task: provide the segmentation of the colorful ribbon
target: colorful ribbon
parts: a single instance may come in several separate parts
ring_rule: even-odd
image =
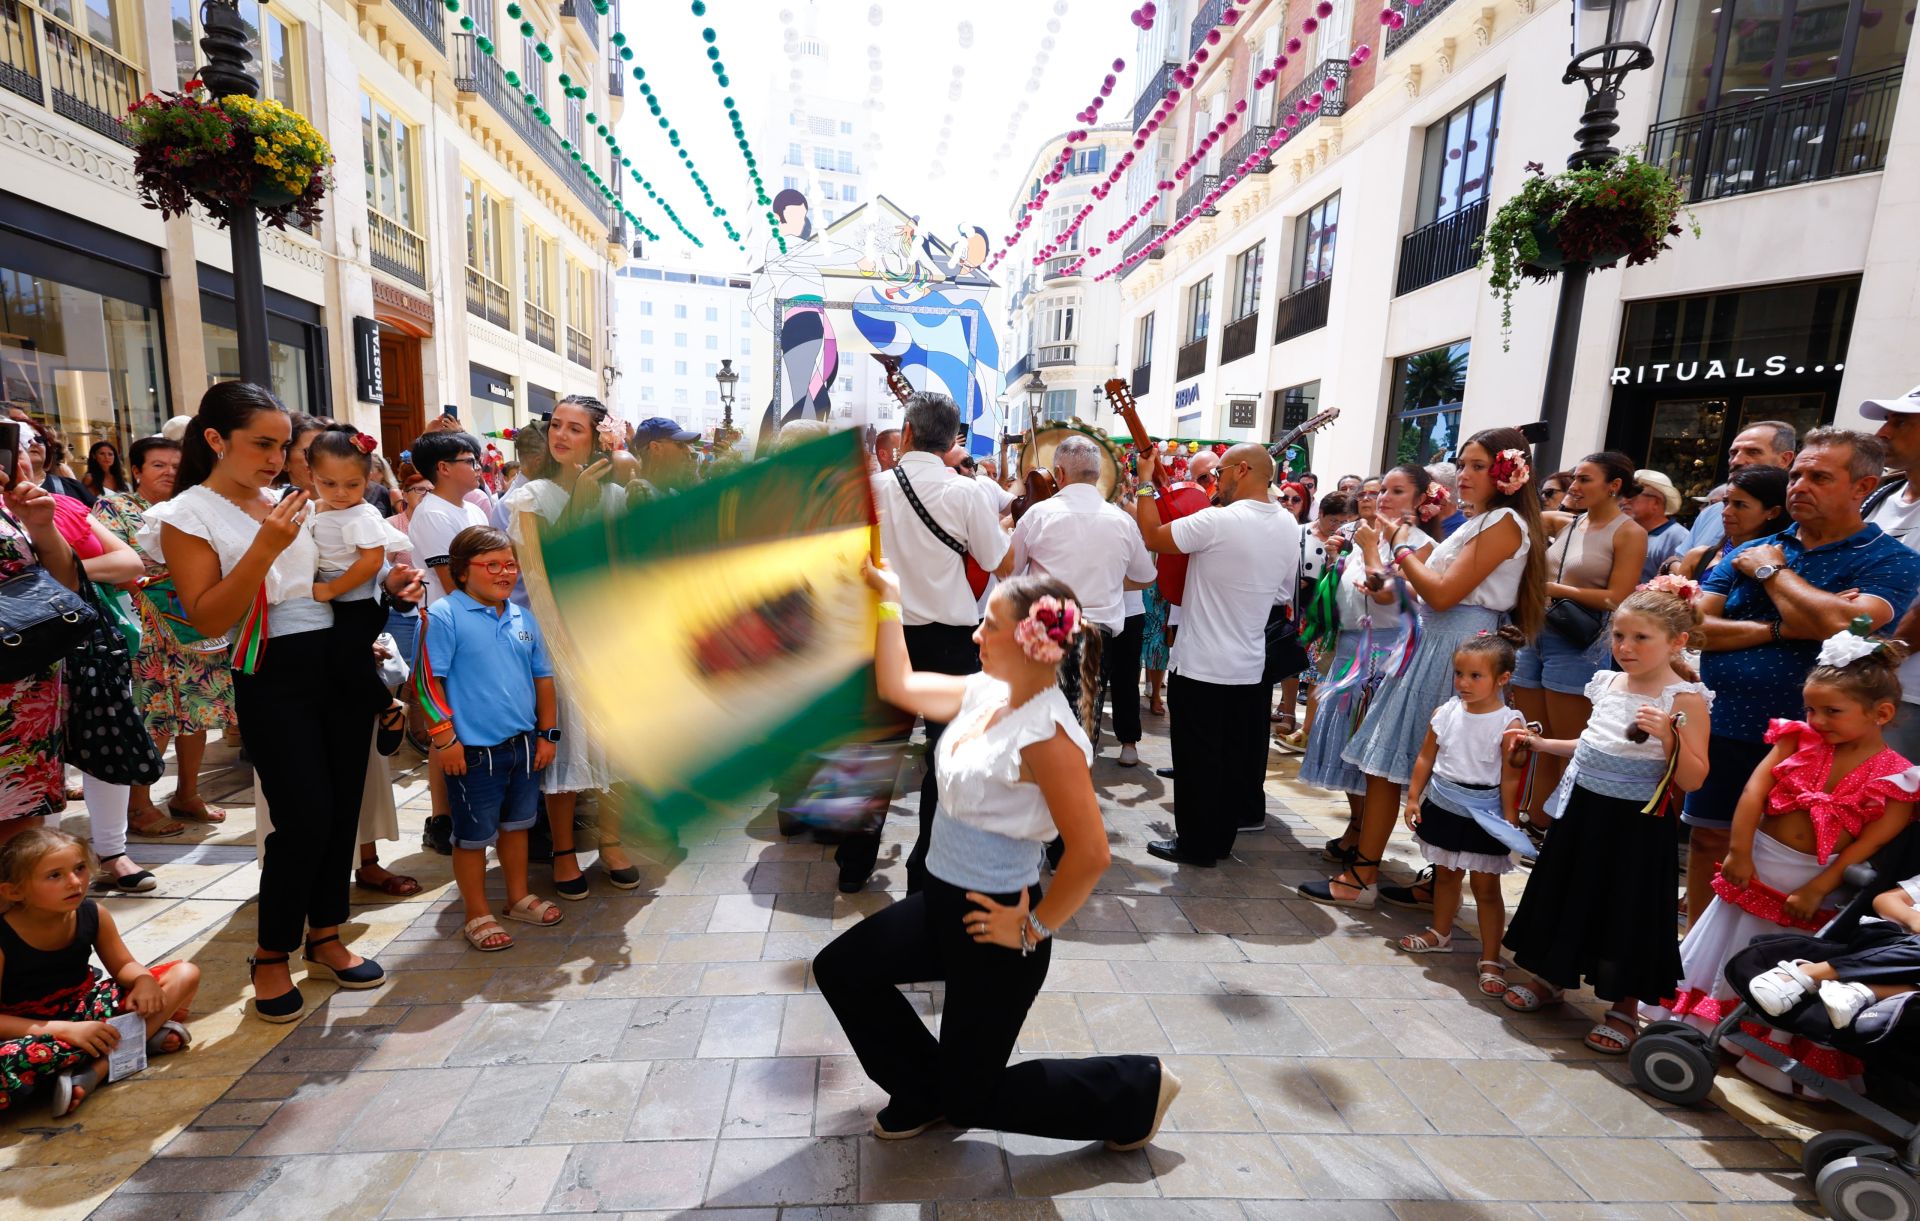
[[[452,724],[452,709],[434,689],[432,681],[434,677],[428,647],[428,618],[424,605],[419,612],[421,622],[418,651],[418,663],[415,669],[415,690],[416,698],[428,721],[429,736],[441,726]]]
[[[262,661],[268,634],[268,604],[264,582],[256,592],[246,617],[235,635],[232,654],[233,668],[240,673],[251,675],[256,674]]]

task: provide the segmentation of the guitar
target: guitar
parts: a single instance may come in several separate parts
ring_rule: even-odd
[[[1170,522],[1209,507],[1209,493],[1199,485],[1189,481],[1170,482],[1164,464],[1155,463],[1153,479],[1159,496],[1159,509],[1162,523]],[[1124,379],[1111,379],[1104,386],[1109,403],[1126,422],[1136,447],[1142,449],[1154,443],[1142,424],[1128,382]],[[1173,605],[1181,605],[1189,557],[1183,554],[1155,555],[1158,572],[1158,587],[1163,598]]]
[[[883,367],[888,388],[904,407],[916,391],[901,371],[898,357],[874,352],[874,357]],[[969,551],[948,536],[942,535],[942,541],[957,549],[963,561],[963,567],[969,588],[976,600],[985,592],[990,574],[979,566]],[[928,517],[929,529],[936,529]],[[904,472],[899,475],[904,485]]]
[[[1285,474],[1284,463],[1287,451],[1303,437],[1326,427],[1338,419],[1341,413],[1340,408],[1334,407],[1322,410],[1288,432],[1276,443],[1269,447],[1269,453],[1275,464],[1276,471]]]

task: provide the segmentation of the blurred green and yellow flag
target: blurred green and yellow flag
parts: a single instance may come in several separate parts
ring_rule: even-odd
[[[578,704],[616,771],[651,797],[653,819],[674,828],[749,795],[814,752],[858,736],[867,725],[877,602],[860,575],[876,517],[859,431],[843,431],[766,458],[675,495],[633,504],[619,515],[529,534],[520,556],[526,583],[563,687]]]

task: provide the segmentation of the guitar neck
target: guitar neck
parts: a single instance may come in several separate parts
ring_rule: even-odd
[[[1144,450],[1154,442],[1146,431],[1139,417],[1136,404],[1123,378],[1107,381],[1105,388],[1110,403],[1126,422],[1136,450]],[[1153,480],[1157,492],[1165,493],[1168,489],[1170,482],[1163,464],[1155,462]]]

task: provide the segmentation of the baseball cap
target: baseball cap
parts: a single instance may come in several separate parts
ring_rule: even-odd
[[[1863,402],[1860,409],[1861,414],[1865,419],[1875,421],[1885,421],[1891,415],[1920,414],[1920,386],[1917,386],[1902,397],[1893,399],[1873,399]]]
[[[637,447],[656,441],[669,441],[687,443],[699,440],[701,434],[695,431],[686,430],[675,420],[663,417],[651,417],[641,422],[635,429],[632,444]]]
[[[1663,495],[1666,513],[1671,514],[1679,511],[1683,502],[1682,495],[1670,478],[1663,473],[1651,469],[1634,471],[1634,480],[1643,487],[1657,490]]]

